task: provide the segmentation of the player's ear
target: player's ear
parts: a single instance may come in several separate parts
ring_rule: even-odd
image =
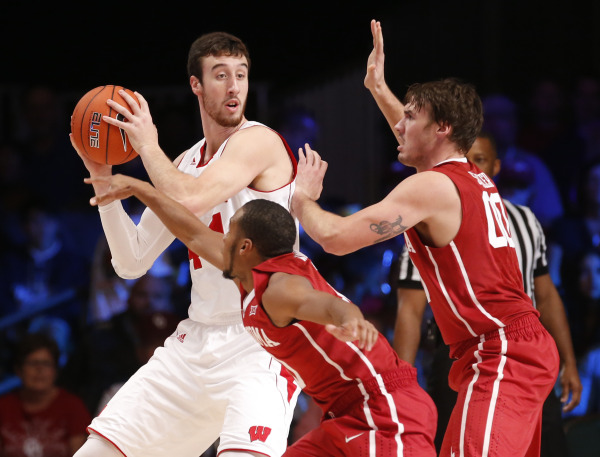
[[[494,178],[500,171],[501,169],[501,160],[497,158],[494,162],[493,173]]]
[[[199,79],[195,76],[191,76],[190,79],[190,85],[193,93],[198,96],[203,94],[202,93],[202,85]]]
[[[444,123],[438,124],[438,126],[437,133],[442,134],[447,136],[450,134],[451,128],[450,124],[446,122]]]
[[[239,250],[239,254],[242,255],[247,255],[251,252],[253,251],[254,247],[252,240],[246,238],[241,241],[241,242]]]

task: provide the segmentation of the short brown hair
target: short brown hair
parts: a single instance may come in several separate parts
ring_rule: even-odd
[[[189,77],[196,76],[202,83],[202,58],[209,56],[242,56],[246,57],[248,64],[248,68],[250,68],[250,59],[248,50],[245,44],[238,38],[225,32],[212,32],[201,36],[193,42],[189,50],[187,68]]]
[[[483,112],[481,100],[475,89],[471,84],[465,83],[453,78],[449,78],[437,81],[413,84],[408,88],[405,99],[405,104],[412,103],[418,111],[425,106],[430,106],[433,119],[437,124],[448,124],[453,128],[449,139],[457,144],[458,148],[466,154],[471,147],[481,129],[483,121]]]

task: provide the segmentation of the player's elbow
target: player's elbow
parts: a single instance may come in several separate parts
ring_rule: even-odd
[[[122,264],[114,259],[112,259],[111,262],[113,266],[115,272],[120,278],[125,279],[135,279],[139,278],[145,274],[148,270],[148,268],[144,268],[139,264],[128,266]]]
[[[339,234],[332,233],[327,235],[320,238],[319,243],[325,252],[332,255],[341,256],[354,252],[355,249],[352,249],[348,242]]]

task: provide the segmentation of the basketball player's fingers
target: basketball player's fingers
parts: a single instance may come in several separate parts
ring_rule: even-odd
[[[109,99],[105,102],[118,113],[122,115],[126,119],[131,122],[133,115],[126,107],[111,99]],[[120,127],[126,122],[118,121],[115,116],[114,118],[105,115],[101,118],[107,122],[111,124]]]
[[[346,339],[344,339],[343,334],[338,326],[331,324],[326,324],[325,327],[326,331],[328,332],[336,338],[342,341],[346,341]]]
[[[302,148],[299,148],[298,151],[298,166],[302,166],[306,165],[307,162],[305,154]]]
[[[374,40],[374,45],[377,51],[377,53],[379,53],[383,52],[383,37],[381,25],[379,21],[375,21]]]
[[[359,326],[358,325],[359,331],[359,348],[367,350],[370,350],[372,346],[372,339],[371,330],[369,321],[363,320]]]
[[[379,333],[375,327],[371,326],[369,330],[369,341],[367,345],[367,350],[369,351],[372,349],[376,342],[378,337],[379,337]]]
[[[117,199],[113,198],[110,194],[101,194],[95,196],[90,199],[90,205],[93,206],[97,206],[103,204],[108,204],[116,200]]]
[[[328,167],[328,162],[324,161],[321,161],[320,170],[322,175],[324,175]]]
[[[321,157],[316,150],[313,150],[307,142],[305,145],[305,147],[310,151],[313,158],[313,163],[318,163],[321,161]]]
[[[305,143],[305,149],[304,147],[305,152],[306,162],[307,166],[312,167],[314,164],[315,157],[314,156],[314,152],[310,147],[308,143]]]
[[[577,389],[577,387],[568,384],[563,386],[561,397],[561,401],[563,404],[563,411],[568,412],[572,410],[580,403],[581,397],[581,390]]]
[[[149,111],[149,106],[147,101],[139,92],[135,91],[134,93],[138,100],[140,108],[141,106],[142,111]],[[133,112],[135,113],[135,109],[137,109],[137,107],[135,103],[132,107],[134,110]]]
[[[110,176],[97,176],[93,177],[90,177],[84,178],[84,183],[88,184],[101,183],[110,183],[110,181],[112,177]]]
[[[125,91],[120,89],[119,93],[128,104],[129,106],[130,111],[134,114],[138,114],[140,111],[140,104],[129,94]],[[139,99],[142,96],[135,92],[136,97]]]

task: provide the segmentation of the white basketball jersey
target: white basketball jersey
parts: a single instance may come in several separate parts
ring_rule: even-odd
[[[207,261],[194,253],[190,252],[190,271],[192,283],[191,296],[191,304],[188,311],[190,318],[196,321],[211,324],[229,324],[242,322],[240,292],[233,281],[223,278],[222,272]],[[293,175],[295,179],[282,187],[271,192],[260,191],[247,187],[203,216],[199,219],[214,230],[225,234],[229,229],[229,220],[237,210],[250,200],[259,199],[266,199],[280,204],[289,211],[291,207],[291,201],[295,186],[296,161],[286,142],[282,139],[294,168]],[[229,137],[223,143],[215,154],[205,165],[201,165],[203,149],[205,138],[188,150],[179,164],[178,169],[188,174],[198,177],[216,161],[220,159],[227,144]],[[257,122],[249,121],[242,125],[241,129],[259,126],[267,127]],[[298,248],[298,237],[295,247]]]

